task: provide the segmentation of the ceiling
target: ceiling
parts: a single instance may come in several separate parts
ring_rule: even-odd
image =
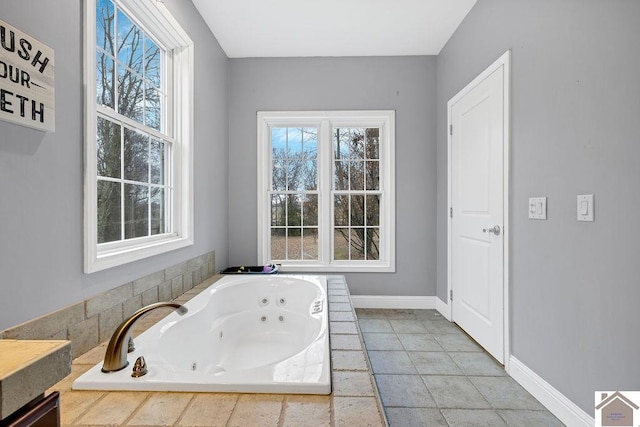
[[[262,57],[365,56],[432,55],[437,55],[477,0],[192,0],[229,58]]]

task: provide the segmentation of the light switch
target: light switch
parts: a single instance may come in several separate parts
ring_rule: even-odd
[[[588,215],[589,211],[589,203],[585,200],[581,200],[580,203],[580,215]]]
[[[529,198],[529,204],[528,219],[536,219],[547,220],[547,212],[546,205],[547,197],[538,197],[534,198]]]
[[[577,221],[585,221],[594,222],[594,198],[593,193],[589,195],[577,195]]]

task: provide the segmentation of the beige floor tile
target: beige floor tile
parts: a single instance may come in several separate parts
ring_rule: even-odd
[[[60,410],[61,424],[66,425],[73,424],[76,419],[78,418],[93,406],[99,399],[105,395],[105,392],[99,391],[69,391],[61,394],[60,403]]]
[[[160,426],[173,425],[178,419],[194,396],[194,393],[153,393],[128,422],[127,425],[136,426]]]
[[[206,281],[201,283],[193,287],[192,289],[199,292],[208,288],[213,282],[213,281],[208,280]]]
[[[351,427],[355,426],[362,427],[380,427],[385,426],[377,405],[376,399],[372,397],[334,397],[334,422],[336,427]]]
[[[153,316],[153,311],[150,315],[146,315],[150,317],[143,317],[137,321],[135,323],[131,328],[131,336],[134,338],[141,334],[162,319],[157,317],[158,316]]]
[[[212,427],[225,427],[238,400],[239,395],[235,394],[226,394],[218,393],[212,394],[206,393],[196,394],[196,395],[185,411],[183,415],[177,424],[178,426],[191,427],[201,426]]]
[[[341,322],[342,321],[352,322],[356,320],[352,312],[331,311],[333,312],[329,312],[329,317],[331,321]]]
[[[81,375],[92,367],[91,365],[72,365],[70,374],[47,390],[47,394],[53,391],[58,391],[61,393],[71,390],[72,383]]]
[[[364,352],[362,351],[348,351],[334,350],[331,355],[332,359],[332,367],[336,370],[360,370],[364,371],[368,370],[368,366],[366,362]]]
[[[331,334],[330,336],[331,350],[362,350],[362,346],[359,337],[356,335],[337,335]]]
[[[375,395],[370,376],[368,372],[358,371],[338,371],[333,373],[333,392],[334,396],[373,396]]]
[[[331,422],[331,396],[294,396],[287,396],[285,401],[284,416],[282,427],[314,426],[315,427],[330,426]]]
[[[348,296],[346,295],[329,295],[328,300],[331,303],[349,303],[350,301]]]
[[[332,312],[351,312],[352,308],[350,303],[330,303],[329,306],[329,311]]]
[[[137,392],[117,392],[113,393],[107,393],[105,397],[98,402],[76,422],[77,424],[88,425],[119,425],[123,424],[147,397],[149,393]]]
[[[191,289],[183,294],[181,297],[183,297],[191,299],[201,293],[203,291],[200,289]]]
[[[101,344],[95,347],[86,353],[73,360],[73,365],[94,365],[99,363],[103,361],[107,346],[109,341],[106,341]]]
[[[330,322],[330,330],[332,334],[357,334],[358,332],[355,322]]]
[[[283,395],[277,395],[258,394],[253,395],[246,394],[240,396],[230,420],[227,425],[229,427],[266,426],[277,426],[278,424],[283,403]]]

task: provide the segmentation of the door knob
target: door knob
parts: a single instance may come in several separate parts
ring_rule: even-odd
[[[501,229],[499,225],[495,225],[494,227],[487,229],[483,229],[483,232],[487,233],[492,233],[496,235],[496,236],[500,235]]]

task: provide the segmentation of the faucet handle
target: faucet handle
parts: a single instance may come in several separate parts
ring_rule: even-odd
[[[136,359],[131,376],[135,378],[141,377],[147,374],[148,372],[147,366],[144,357],[141,356]]]
[[[135,351],[135,345],[133,340],[131,336],[129,336],[127,346],[127,352],[129,353],[133,353],[131,352]]]

